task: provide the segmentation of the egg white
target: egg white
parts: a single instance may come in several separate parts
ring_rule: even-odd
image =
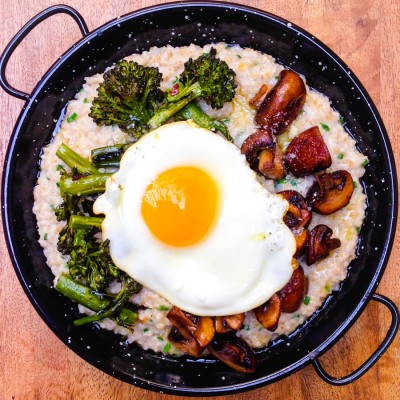
[[[108,179],[105,193],[98,198],[94,205],[95,212],[106,214],[102,227],[103,239],[110,239],[110,254],[116,265],[146,287],[156,292],[178,307],[195,315],[212,316],[229,315],[247,311],[263,303],[288,282],[292,273],[291,259],[295,251],[295,241],[293,235],[283,222],[282,218],[289,204],[280,196],[269,193],[258,181],[237,147],[216,134],[199,127],[191,121],[166,124],[146,135],[127,150],[122,158],[119,171]],[[149,184],[164,171],[178,166],[190,166],[199,168],[208,173],[217,183],[222,200],[218,219],[207,237],[192,246],[176,247],[165,245],[152,235],[141,215],[142,198]]]

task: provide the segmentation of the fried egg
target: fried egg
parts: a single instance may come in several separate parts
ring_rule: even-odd
[[[229,315],[247,311],[265,302],[288,282],[292,273],[291,259],[295,251],[295,239],[282,219],[289,205],[281,196],[270,193],[258,182],[255,175],[236,146],[214,133],[199,127],[190,120],[165,125],[147,134],[129,148],[122,157],[119,170],[107,180],[105,193],[95,201],[94,212],[106,214],[102,227],[103,239],[110,239],[110,255],[117,266],[143,285],[161,295],[171,303],[188,312],[201,316],[216,316]]]

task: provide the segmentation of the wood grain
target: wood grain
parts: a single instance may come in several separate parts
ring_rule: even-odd
[[[149,392],[126,384],[106,375],[83,361],[57,339],[36,313],[23,292],[10,262],[2,235],[0,241],[0,398],[5,399],[160,399],[170,400],[176,397]],[[400,86],[398,82],[400,67],[400,2],[396,0],[277,0],[273,2],[265,0],[249,1],[238,2],[263,9],[290,20],[311,32],[335,51],[350,67],[361,80],[377,105],[389,132],[397,163],[400,164],[400,141],[397,133],[400,113]],[[391,347],[374,367],[358,381],[345,387],[331,387],[318,378],[312,367],[307,367],[282,381],[248,393],[221,397],[239,400],[278,399],[398,399],[400,391],[400,340],[398,336]],[[17,88],[29,92],[52,63],[81,36],[74,22],[68,16],[54,16],[37,27],[15,52],[7,69],[8,80]],[[329,351],[320,359],[327,370],[337,377],[353,371],[375,349],[386,333],[391,319],[383,307],[372,302],[352,329]],[[153,0],[125,1],[70,0],[65,2],[80,11],[91,30],[113,18],[136,9],[162,2]],[[4,47],[21,26],[43,9],[59,2],[39,0],[26,1],[2,0],[0,4],[0,19],[3,23],[0,38],[0,50]],[[3,161],[10,135],[23,103],[0,90],[1,161]],[[396,262],[400,257],[400,237],[397,233],[391,259],[377,292],[388,296],[400,304],[400,279]]]

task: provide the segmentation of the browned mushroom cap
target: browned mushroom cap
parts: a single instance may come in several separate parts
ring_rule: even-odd
[[[215,335],[215,337],[207,348],[211,354],[230,367],[235,370],[244,373],[254,373],[256,368],[256,360],[254,352],[245,341],[234,335]]]
[[[273,137],[271,131],[267,130],[260,130],[255,133],[247,137],[243,143],[241,147],[241,153],[245,155],[247,161],[252,169],[256,171],[258,170],[259,160],[259,156],[260,152],[264,149],[268,149],[273,150],[275,146],[275,142]]]
[[[350,173],[344,170],[339,170],[332,173],[316,174],[316,182],[309,188],[307,195],[307,199],[313,210],[321,214],[326,215],[334,213],[347,205],[350,200],[354,190],[354,185],[352,177]]]
[[[304,104],[306,96],[306,89],[303,81],[298,74],[290,70],[283,70],[280,74],[278,81],[265,98],[261,104],[256,114],[255,121],[259,126],[269,128],[275,136],[284,132],[297,116],[302,108]]]
[[[333,233],[332,229],[325,225],[321,224],[314,227],[310,232],[307,245],[306,260],[307,265],[310,265],[316,262],[316,261],[329,255],[329,252],[341,246],[341,241],[337,238],[331,238],[332,233]]]
[[[206,347],[210,342],[214,336],[215,332],[213,321],[211,317],[202,317],[191,314],[182,310],[175,306],[173,306],[167,314],[167,318],[171,321],[172,325],[176,327],[182,335],[186,337],[186,331],[190,333],[197,341],[202,348]]]
[[[299,177],[315,173],[323,170],[329,167],[332,162],[329,151],[321,134],[318,127],[314,126],[301,133],[291,141],[287,148],[285,158],[285,163],[286,167],[294,176]]]
[[[218,333],[224,333],[233,332],[239,330],[243,325],[243,324],[245,316],[244,312],[243,313],[237,314],[226,316],[219,316],[214,318],[215,330]]]
[[[311,208],[305,198],[298,192],[294,190],[285,190],[277,193],[285,198],[289,203],[289,208],[283,219],[286,225],[290,228],[294,230],[301,228],[306,228],[309,224],[311,220],[312,215]]]
[[[177,328],[173,326],[168,334],[168,338],[169,342],[184,353],[195,357],[199,357],[202,353],[204,351],[205,347],[199,345],[196,339],[192,336],[190,332],[186,330],[181,331]]]
[[[293,257],[296,258],[300,257],[304,252],[306,248],[309,234],[307,229],[301,228],[293,232],[294,238],[295,236],[296,246],[296,251]]]
[[[307,280],[304,274],[304,269],[300,266],[294,270],[290,279],[288,283],[278,292],[281,302],[281,308],[283,312],[291,313],[297,310],[300,306],[306,293],[307,287]]]
[[[264,95],[265,96],[269,89],[268,85],[264,84],[262,84],[262,85],[258,91],[255,95],[249,102],[250,105],[254,107],[259,108],[262,103],[263,99]]]
[[[275,331],[278,325],[279,320],[281,313],[281,302],[279,296],[275,293],[268,301],[254,309],[254,313],[257,319],[264,328],[271,331]]]

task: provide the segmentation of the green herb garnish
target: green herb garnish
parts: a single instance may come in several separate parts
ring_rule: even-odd
[[[328,132],[330,131],[330,127],[326,124],[322,123],[320,123],[321,127],[326,131]]]
[[[306,295],[303,300],[303,302],[306,306],[307,305],[310,303],[311,298],[307,295]]]
[[[77,117],[78,116],[77,113],[74,112],[73,114],[68,117],[67,118],[67,122],[70,123],[74,121]]]
[[[85,103],[89,103],[89,100],[86,98],[84,98],[83,102]]]
[[[353,181],[353,184],[354,188],[357,188],[357,182],[355,181]]]
[[[338,120],[338,122],[342,124],[344,121],[344,120],[343,116],[340,116]]]
[[[170,350],[171,346],[171,345],[168,341],[163,348],[163,352],[166,353]]]
[[[328,284],[326,284],[324,288],[329,294],[331,291],[331,286]]]
[[[343,153],[339,153],[337,156],[338,159],[343,159]]]
[[[368,165],[369,161],[370,160],[366,159],[362,162],[361,166],[362,164],[362,167],[366,167]]]
[[[45,233],[44,238],[44,240],[47,240],[48,238],[48,233]]]
[[[159,310],[164,311],[168,311],[170,308],[168,306],[162,305],[158,307]]]

